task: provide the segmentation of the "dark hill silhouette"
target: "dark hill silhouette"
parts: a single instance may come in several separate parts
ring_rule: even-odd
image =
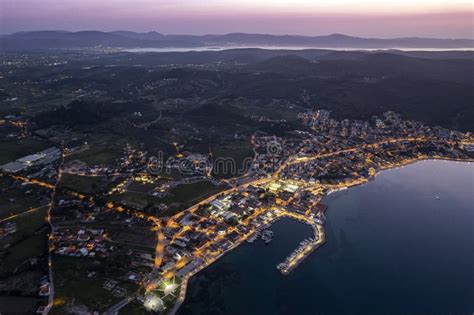
[[[362,53],[341,53],[337,52],[328,55],[322,56],[319,61],[312,61],[295,55],[281,56],[276,57],[248,66],[242,68],[243,71],[248,71],[272,73],[299,76],[327,76],[331,77],[342,76],[379,77],[409,76],[413,77],[426,78],[431,80],[450,81],[469,84],[473,84],[474,66],[474,61],[457,59],[449,60],[432,60],[419,58],[415,58],[387,53],[376,53],[372,54]]]
[[[285,56],[279,56],[271,58],[248,67],[249,70],[259,72],[259,71],[266,72],[278,73],[283,74],[304,75],[308,75],[313,74],[316,70],[316,62],[307,59],[299,56],[293,55],[289,55]]]
[[[101,46],[134,48],[175,47],[218,46],[243,46],[247,45],[266,46],[300,46],[305,47],[375,49],[400,48],[461,48],[474,47],[474,39],[450,39],[414,38],[416,37],[385,39],[353,37],[341,34],[332,34],[328,36],[314,36],[280,35],[236,33],[221,35],[164,35],[157,32],[139,33],[127,31],[104,32],[98,31],[81,31],[77,32],[55,31],[37,31],[33,32],[24,32],[1,36],[1,50],[30,50],[64,48],[75,48]]]

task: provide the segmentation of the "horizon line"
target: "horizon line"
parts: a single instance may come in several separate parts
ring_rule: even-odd
[[[449,40],[474,40],[474,36],[470,38],[452,37],[432,37],[410,36],[411,35],[392,37],[367,37],[355,35],[351,35],[335,32],[335,33],[315,35],[287,34],[268,33],[248,32],[240,32],[216,33],[189,34],[185,33],[163,33],[155,30],[143,31],[138,31],[123,29],[119,29],[111,31],[96,29],[67,30],[63,29],[39,29],[37,30],[29,30],[6,33],[0,33],[0,36],[9,36],[23,33],[46,32],[59,32],[70,33],[93,32],[107,33],[126,32],[130,32],[139,34],[156,33],[165,36],[194,36],[198,37],[211,36],[222,36],[238,34],[247,35],[253,35],[276,36],[274,37],[282,36],[305,37],[305,38],[339,36],[343,36],[351,38],[392,40],[399,39],[426,39]]]

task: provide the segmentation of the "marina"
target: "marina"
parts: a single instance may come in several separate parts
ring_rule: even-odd
[[[320,224],[316,224],[312,226],[314,230],[314,238],[307,238],[300,242],[298,247],[282,262],[277,265],[276,267],[283,275],[287,275],[293,270],[301,264],[311,253],[324,244],[325,240],[324,231],[324,227]]]
[[[325,244],[310,254],[291,271],[289,276],[278,276],[281,272],[274,267],[283,261],[306,239],[314,239],[314,231],[311,226],[284,216],[270,227],[276,237],[269,245],[259,242],[243,245],[191,279],[189,286],[189,294],[179,314],[205,314],[204,310],[211,309],[219,314],[288,314],[289,310],[298,314],[351,314],[355,308],[362,314],[405,313],[406,301],[410,301],[413,313],[448,313],[449,309],[464,315],[473,305],[470,296],[473,278],[468,276],[474,261],[472,255],[472,238],[462,237],[472,232],[472,177],[473,173],[472,164],[440,161],[424,161],[387,171],[382,171],[376,179],[366,184],[332,194],[321,200],[330,207],[324,227]],[[433,239],[432,233],[441,233],[446,237]],[[425,227],[426,233],[416,229],[421,223]],[[446,298],[456,304],[445,305]],[[405,226],[404,233],[398,233],[401,226]],[[449,272],[444,269],[446,265],[452,266]],[[387,266],[393,271],[387,275]],[[205,292],[215,292],[212,297]],[[243,298],[249,303],[241,303]]]
[[[261,235],[260,232],[256,231],[258,232],[256,232],[250,236],[247,240],[247,243],[252,243],[256,241]]]
[[[269,244],[272,240],[274,233],[270,230],[264,230],[261,237],[262,239],[265,243],[265,244]]]

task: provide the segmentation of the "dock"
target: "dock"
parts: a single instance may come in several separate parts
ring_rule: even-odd
[[[288,274],[294,269],[307,257],[315,250],[325,243],[325,237],[323,225],[319,224],[315,224],[311,226],[313,226],[315,233],[314,238],[310,238],[305,240],[301,242],[299,247],[294,250],[285,260],[285,261],[277,265],[277,269],[284,275]]]

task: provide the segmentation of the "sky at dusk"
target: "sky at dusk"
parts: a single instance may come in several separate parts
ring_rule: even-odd
[[[328,1],[312,0],[116,0],[0,0],[0,33],[35,30],[97,30],[110,31],[115,30],[156,31],[167,34],[220,34],[234,32],[282,34],[323,35],[334,33],[342,33],[355,36],[376,37],[420,36],[431,37],[458,38],[474,38],[474,8],[471,0],[332,0]]]

